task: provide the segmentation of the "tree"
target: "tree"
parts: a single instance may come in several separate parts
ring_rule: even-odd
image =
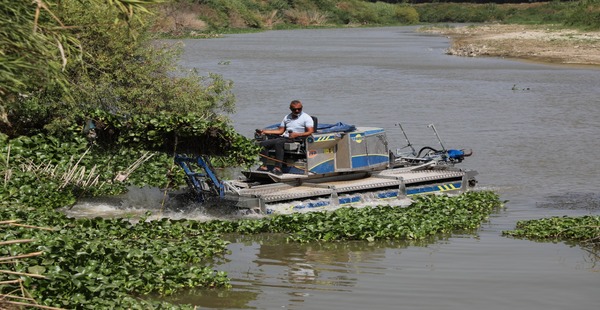
[[[3,132],[13,126],[9,116],[8,105],[43,92],[50,91],[70,94],[71,88],[69,78],[65,71],[70,61],[78,61],[85,52],[86,48],[72,31],[82,25],[65,23],[60,16],[61,8],[65,5],[77,2],[81,5],[85,2],[92,3],[86,0],[0,0],[0,48],[0,128]],[[164,0],[104,0],[100,3],[113,9],[114,13],[113,24],[125,27],[141,15],[148,13],[147,5],[160,2]]]
[[[156,3],[162,0],[100,0],[37,0],[33,9],[24,4],[27,0],[19,0],[17,8],[9,6],[6,0],[0,0],[6,13],[5,25],[12,19],[19,20],[19,32],[8,30],[4,32],[6,42],[11,44],[2,51],[12,60],[0,74],[9,82],[1,91],[5,94],[1,107],[0,131],[10,137],[29,136],[40,133],[53,136],[67,141],[90,120],[96,121],[97,143],[114,150],[123,147],[171,152],[180,151],[226,156],[229,163],[242,164],[256,160],[256,148],[252,142],[237,133],[223,114],[234,112],[234,99],[231,81],[225,80],[219,75],[200,76],[194,70],[185,70],[177,67],[180,48],[159,43],[148,29],[152,23],[153,14],[143,6],[134,5]]]

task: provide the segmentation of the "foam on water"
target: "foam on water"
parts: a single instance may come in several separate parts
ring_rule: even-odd
[[[356,208],[369,207],[373,207],[383,205],[388,205],[400,207],[405,207],[411,204],[412,200],[409,198],[404,198],[398,199],[394,198],[388,199],[378,199],[376,193],[366,193],[362,194],[354,194],[351,196],[358,196],[361,201],[345,204],[335,204],[329,199],[324,198],[299,201],[292,201],[274,204],[267,206],[267,214],[284,214],[301,213],[321,211],[332,211],[344,207],[352,207]],[[340,196],[342,199],[344,196]]]
[[[164,218],[179,219],[193,219],[202,221],[214,218],[206,208],[190,201],[182,200],[176,195],[168,194],[158,188],[150,187],[132,187],[128,187],[128,192],[122,196],[114,197],[105,197],[82,199],[72,206],[63,208],[61,211],[71,217],[79,218],[92,217],[117,218],[130,218],[134,220],[144,216],[149,212],[148,220]]]

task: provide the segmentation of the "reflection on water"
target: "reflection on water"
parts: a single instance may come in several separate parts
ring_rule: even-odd
[[[391,249],[399,250],[411,246],[423,246],[433,243],[433,239],[428,241],[389,241],[367,242],[359,241],[327,243],[287,243],[285,235],[270,234],[255,236],[230,236],[226,238],[231,242],[228,248],[232,253],[224,259],[217,259],[212,262],[218,270],[227,270],[233,285],[233,290],[192,290],[168,300],[211,308],[223,308],[222,298],[214,299],[206,296],[217,296],[219,291],[225,292],[225,298],[237,300],[235,308],[253,308],[250,296],[259,297],[264,294],[271,294],[274,290],[288,296],[290,305],[302,305],[304,299],[318,293],[337,293],[351,294],[360,277],[367,275],[375,277],[385,276],[386,268],[380,264],[385,260],[386,252]],[[248,304],[240,304],[242,299]]]
[[[197,305],[203,308],[308,309],[402,309],[427,308],[460,309],[468,299],[468,309],[506,309],[516,305],[533,305],[532,309],[561,309],[573,307],[570,298],[564,299],[561,295],[578,298],[575,310],[594,306],[599,257],[594,252],[580,251],[578,255],[572,255],[573,249],[569,246],[502,238],[499,243],[492,241],[496,238],[485,231],[482,235],[456,235],[450,238],[417,242],[394,241],[322,243],[287,243],[284,235],[242,236],[229,236],[231,255],[213,262],[217,270],[226,270],[232,280],[233,289],[191,290],[168,300]],[[577,287],[565,287],[560,283],[572,282]],[[520,263],[524,259],[531,260],[532,264]]]

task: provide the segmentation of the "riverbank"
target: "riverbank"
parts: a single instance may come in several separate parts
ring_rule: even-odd
[[[456,27],[424,27],[418,31],[429,33],[445,35],[452,39],[452,45],[447,49],[447,54],[468,57],[501,57],[523,59],[538,62],[571,65],[600,66],[600,32],[584,32],[572,29],[556,28],[546,25],[512,25],[493,24],[489,25]]]

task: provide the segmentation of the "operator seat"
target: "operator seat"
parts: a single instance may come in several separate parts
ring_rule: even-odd
[[[284,152],[288,153],[297,154],[303,154],[306,150],[305,146],[306,144],[306,137],[302,138],[297,138],[292,142],[288,142],[284,144]],[[314,116],[310,116],[313,120],[314,125],[313,126],[314,130],[313,134],[317,132],[318,124],[318,118]]]

